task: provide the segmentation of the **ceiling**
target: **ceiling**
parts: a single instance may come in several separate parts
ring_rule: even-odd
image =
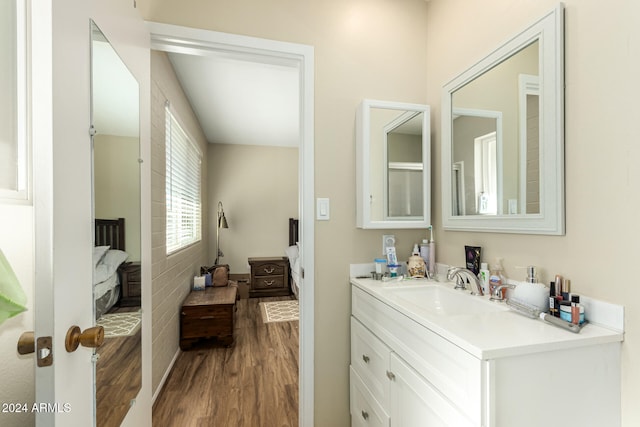
[[[167,53],[184,91],[197,117],[209,143],[279,146],[293,147],[298,145],[300,137],[299,126],[299,109],[300,95],[299,70],[294,64],[257,55],[223,52],[210,52],[197,55],[178,53]]]

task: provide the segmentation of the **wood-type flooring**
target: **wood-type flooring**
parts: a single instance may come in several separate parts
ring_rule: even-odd
[[[153,427],[298,427],[298,375],[299,321],[263,324],[258,302],[288,299],[288,297],[261,298],[241,299],[237,304],[234,333],[234,343],[228,348],[212,345],[196,346],[191,350],[180,353],[153,407]]]

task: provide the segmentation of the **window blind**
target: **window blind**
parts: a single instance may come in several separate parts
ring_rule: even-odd
[[[201,154],[197,147],[178,122],[167,103],[165,108],[166,116],[166,133],[165,137],[166,147],[166,248],[168,254],[201,240]]]

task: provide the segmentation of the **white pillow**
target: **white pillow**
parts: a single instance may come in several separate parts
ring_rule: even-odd
[[[109,250],[110,246],[97,246],[93,248],[93,261],[94,269],[100,263],[107,252]]]
[[[297,259],[299,256],[299,249],[297,245],[293,245],[286,248],[285,251],[286,254],[289,259],[291,266],[293,266],[293,264]]]
[[[129,256],[126,252],[118,250],[109,250],[104,256],[101,261],[96,267],[94,271],[93,284],[101,283],[109,278],[116,272],[118,268]]]

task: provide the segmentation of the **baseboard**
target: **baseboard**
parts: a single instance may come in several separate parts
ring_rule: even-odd
[[[162,390],[168,377],[171,372],[174,365],[177,359],[181,352],[179,347],[175,354],[165,372],[161,380],[152,397],[152,408],[157,398]]]

